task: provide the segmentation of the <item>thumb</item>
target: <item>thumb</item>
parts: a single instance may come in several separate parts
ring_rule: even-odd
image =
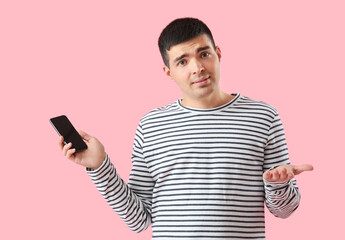
[[[91,138],[92,137],[85,132],[81,130],[78,130],[78,132],[83,139],[87,141],[89,141]]]
[[[295,175],[297,175],[305,171],[311,171],[315,168],[310,164],[302,164],[300,165],[294,165],[293,170]]]

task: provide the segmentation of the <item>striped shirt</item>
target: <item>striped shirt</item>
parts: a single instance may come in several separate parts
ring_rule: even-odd
[[[300,196],[295,179],[284,182],[274,183],[264,181],[262,176],[263,172],[277,165],[290,164],[283,126],[276,110],[270,105],[236,94],[234,98],[226,104],[213,109],[195,109],[182,106],[181,99],[164,107],[153,110],[142,118],[135,134],[132,158],[132,168],[128,185],[121,179],[107,156],[101,167],[88,173],[98,189],[108,203],[133,231],[139,232],[146,229],[152,224],[153,239],[265,239],[264,201],[272,213],[277,217],[286,218],[299,206]]]

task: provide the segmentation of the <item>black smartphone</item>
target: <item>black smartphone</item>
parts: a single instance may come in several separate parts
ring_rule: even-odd
[[[82,150],[87,149],[87,145],[69,120],[65,115],[61,115],[50,119],[50,122],[53,126],[59,135],[64,137],[64,143],[66,144],[70,142],[72,142],[72,148],[75,148],[77,153],[78,152]]]

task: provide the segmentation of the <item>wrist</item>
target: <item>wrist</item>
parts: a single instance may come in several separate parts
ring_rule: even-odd
[[[86,170],[89,171],[94,171],[101,167],[106,159],[107,154],[104,152],[97,160],[94,164],[91,165],[86,167]]]

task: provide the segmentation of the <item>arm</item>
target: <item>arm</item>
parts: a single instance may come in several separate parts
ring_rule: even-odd
[[[300,200],[300,195],[295,181],[294,176],[299,174],[305,171],[313,171],[313,166],[309,164],[303,164],[301,165],[282,165],[270,170],[266,171],[263,175],[265,189],[266,201],[266,205],[269,206],[269,210],[276,216],[282,218],[286,218],[292,214],[297,208],[299,204]]]
[[[147,169],[144,161],[142,152],[139,127],[135,139],[132,158],[133,166],[128,186],[116,172],[115,168],[104,151],[103,145],[95,138],[81,131],[79,132],[89,147],[84,151],[76,153],[70,144],[63,145],[63,138],[60,138],[59,144],[65,156],[69,159],[87,168],[96,169],[87,172],[101,194],[112,208],[123,220],[127,224],[132,231],[139,232],[145,230],[151,223],[151,199],[154,183]]]
[[[298,208],[300,200],[300,195],[295,179],[284,182],[269,182],[264,180],[265,192],[265,197],[266,205],[271,213],[275,216],[281,218],[287,218]]]
[[[116,169],[107,156],[102,166],[94,171],[87,171],[87,172],[101,194],[112,209],[116,212],[132,231],[140,232],[148,228],[151,223],[151,201],[150,197],[146,198],[142,193],[131,188],[130,184],[127,185],[116,172]],[[132,172],[137,170],[137,164],[133,167]]]
[[[270,212],[277,217],[284,218],[288,217],[298,208],[300,200],[300,194],[294,176],[306,170],[312,170],[312,165],[305,165],[295,166],[290,164],[283,126],[278,114],[276,114],[273,120],[269,131],[269,135],[265,149],[264,172],[263,176],[265,192],[265,198],[266,204]]]

